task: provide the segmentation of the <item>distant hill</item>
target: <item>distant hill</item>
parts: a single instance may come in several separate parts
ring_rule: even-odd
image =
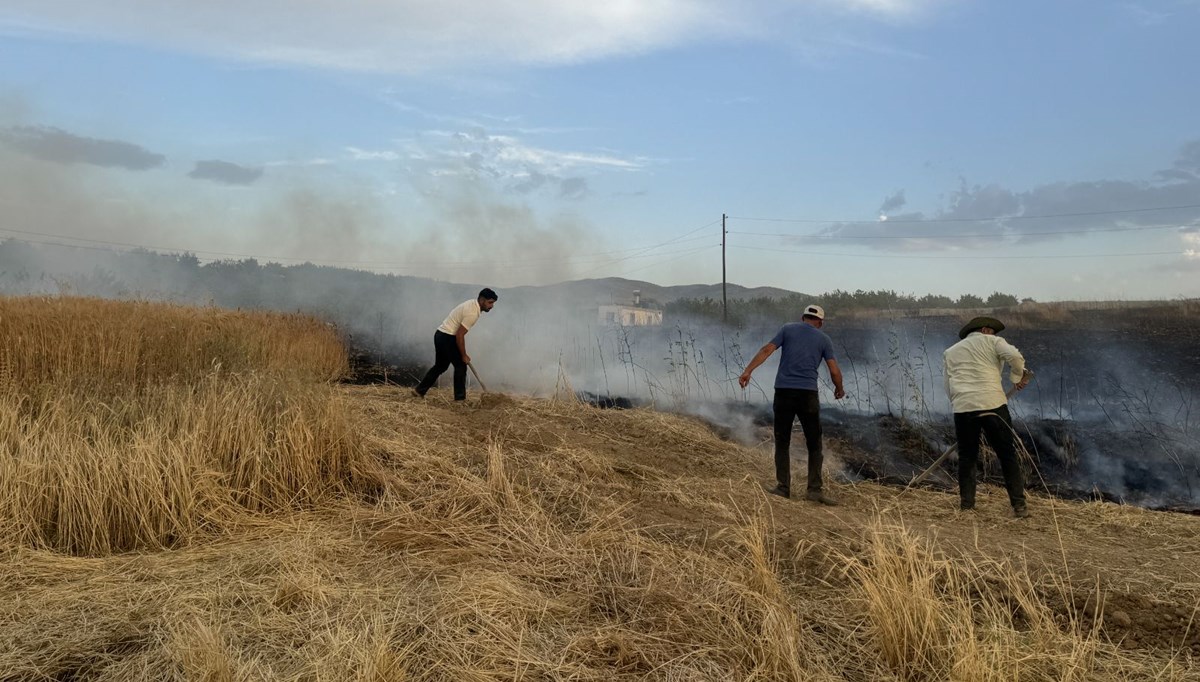
[[[653,301],[662,304],[685,298],[712,298],[720,301],[722,294],[720,283],[664,286],[644,281],[612,277],[613,278],[574,280],[550,285],[513,287],[505,290],[514,295],[546,295],[556,297],[567,297],[580,302],[591,302],[596,304],[623,303],[632,301],[634,291],[639,291],[643,301]],[[758,298],[783,298],[800,293],[775,287],[746,287],[734,284],[727,284],[727,295],[730,300],[742,300]]]

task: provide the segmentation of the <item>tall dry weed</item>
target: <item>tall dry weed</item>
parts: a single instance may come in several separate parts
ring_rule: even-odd
[[[173,661],[184,679],[199,682],[239,682],[247,677],[237,674],[237,667],[230,653],[219,628],[204,622],[201,616],[194,614],[172,623],[167,649],[171,652]]]
[[[211,377],[196,386],[171,385],[151,387],[137,393],[100,395],[48,387],[26,395],[0,394],[0,538],[30,546],[52,548],[77,554],[96,555],[137,548],[162,548],[182,544],[206,528],[220,527],[239,514],[311,506],[349,490],[368,459],[345,402],[329,388],[277,377],[249,375],[241,377]]]
[[[177,546],[242,514],[309,506],[345,491],[365,461],[364,446],[345,404],[326,383],[346,370],[346,350],[333,330],[309,317],[185,307],[171,304],[74,298],[0,298],[0,489],[0,540],[86,555]]]
[[[1098,631],[1083,628],[1073,619],[1064,627],[1042,598],[1023,567],[1006,562],[938,557],[928,543],[901,525],[892,525],[876,519],[869,532],[869,547],[862,555],[842,557],[866,617],[867,631],[885,668],[902,680],[960,680],[964,682],[1014,680],[1091,680],[1100,643]]]
[[[326,381],[338,378],[347,370],[347,354],[334,329],[309,316],[190,307],[158,302],[138,302],[66,297],[0,297],[0,352],[2,376],[9,385],[30,386],[40,383],[139,386],[170,381],[199,381],[215,370],[233,373],[249,371],[284,373],[308,379]]]

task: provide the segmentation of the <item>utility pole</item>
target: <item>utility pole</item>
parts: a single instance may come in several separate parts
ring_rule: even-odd
[[[723,324],[727,324],[728,320],[727,315],[726,271],[726,237],[727,233],[726,226],[726,220],[727,216],[723,212],[722,217],[722,240],[721,244],[722,248],[722,302]]]

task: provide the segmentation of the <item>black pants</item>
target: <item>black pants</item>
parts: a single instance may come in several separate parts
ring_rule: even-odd
[[[435,334],[434,338],[435,354],[435,362],[415,389],[423,396],[432,387],[449,366],[454,365],[453,381],[454,393],[454,399],[460,401],[466,399],[466,380],[467,366],[463,359],[458,347],[456,336],[445,333],[439,330]]]
[[[790,445],[794,420],[798,417],[803,431],[808,453],[808,470],[807,491],[818,491],[822,489],[822,468],[823,456],[822,449],[819,400],[817,390],[776,388],[773,401],[774,421],[775,461],[778,483],[783,489],[790,490]]]
[[[1026,505],[1022,468],[1016,454],[1010,414],[1006,404],[995,409],[953,414],[959,454],[958,473],[961,503],[965,506],[974,506],[976,490],[976,475],[980,446],[980,433],[986,437],[987,442],[996,453],[1001,465],[1010,502],[1014,508]]]

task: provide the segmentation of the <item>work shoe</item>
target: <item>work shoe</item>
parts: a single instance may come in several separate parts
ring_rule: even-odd
[[[833,498],[827,495],[823,492],[819,490],[809,490],[806,494],[806,500],[817,502],[823,505],[830,506],[837,506],[838,502]]]
[[[776,486],[767,490],[769,494],[780,496],[784,498],[790,498],[790,489],[781,485],[776,485]]]
[[[1016,518],[1027,518],[1031,515],[1026,505],[1021,505],[1013,508],[1014,516]]]

